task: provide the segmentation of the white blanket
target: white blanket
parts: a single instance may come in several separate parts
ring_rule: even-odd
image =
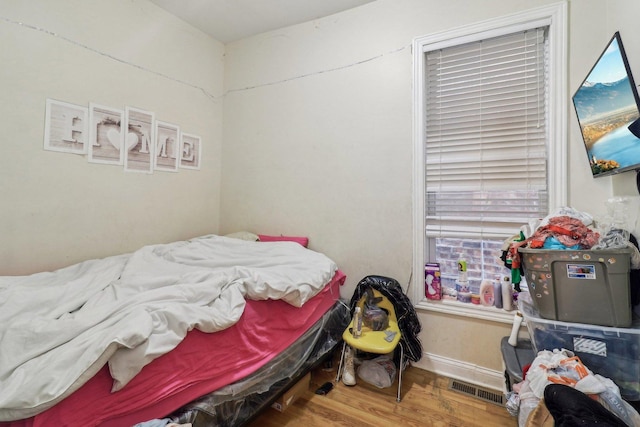
[[[131,254],[84,262],[57,271],[18,277],[0,277],[0,421],[27,418],[45,410],[75,391],[107,363],[114,381],[113,392],[121,389],[149,362],[176,347],[190,329],[196,328],[205,332],[215,332],[226,328],[238,321],[244,309],[246,299],[280,299],[299,307],[316,294],[331,280],[337,269],[335,263],[325,256],[291,242],[260,243],[210,235],[183,242],[145,247]]]

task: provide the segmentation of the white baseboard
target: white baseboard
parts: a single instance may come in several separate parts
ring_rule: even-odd
[[[504,393],[506,390],[504,371],[498,371],[482,367],[462,361],[424,352],[422,359],[418,362],[412,363],[412,366],[436,373],[437,374],[491,389]]]

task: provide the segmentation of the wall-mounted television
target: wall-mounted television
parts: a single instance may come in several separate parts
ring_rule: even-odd
[[[600,177],[627,171],[640,169],[640,114],[638,94],[623,46],[620,34],[616,32],[577,91],[572,97],[593,177]]]

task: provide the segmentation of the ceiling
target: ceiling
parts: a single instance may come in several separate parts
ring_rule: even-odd
[[[368,3],[375,0],[150,0],[155,4],[223,43],[227,43],[264,32],[324,17]]]

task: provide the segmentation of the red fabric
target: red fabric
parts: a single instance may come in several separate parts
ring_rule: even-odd
[[[567,247],[572,247],[579,244],[581,249],[589,249],[597,243],[600,235],[586,226],[578,219],[567,216],[559,216],[550,218],[547,225],[539,227],[527,241],[530,248],[542,248],[547,237],[553,236],[562,244]]]
[[[294,307],[283,301],[256,301],[248,300],[243,315],[238,323],[227,329],[213,334],[208,334],[195,330],[189,332],[181,344],[172,351],[158,358],[144,368],[135,378],[120,391],[111,394],[112,380],[106,366],[85,385],[52,408],[29,419],[11,422],[0,422],[0,427],[99,426],[121,427],[156,418],[162,418],[187,403],[207,393],[238,380],[260,368],[295,341],[325,313],[339,297],[339,286],[344,283],[345,275],[338,271],[328,286],[318,295],[299,308]]]
[[[307,237],[285,236],[276,236],[264,235],[258,234],[259,241],[264,242],[288,241],[292,241],[298,243],[304,247],[307,247],[309,239]]]
[[[530,362],[529,364],[526,364],[523,368],[523,380],[525,380],[529,369],[530,369],[531,365]]]

